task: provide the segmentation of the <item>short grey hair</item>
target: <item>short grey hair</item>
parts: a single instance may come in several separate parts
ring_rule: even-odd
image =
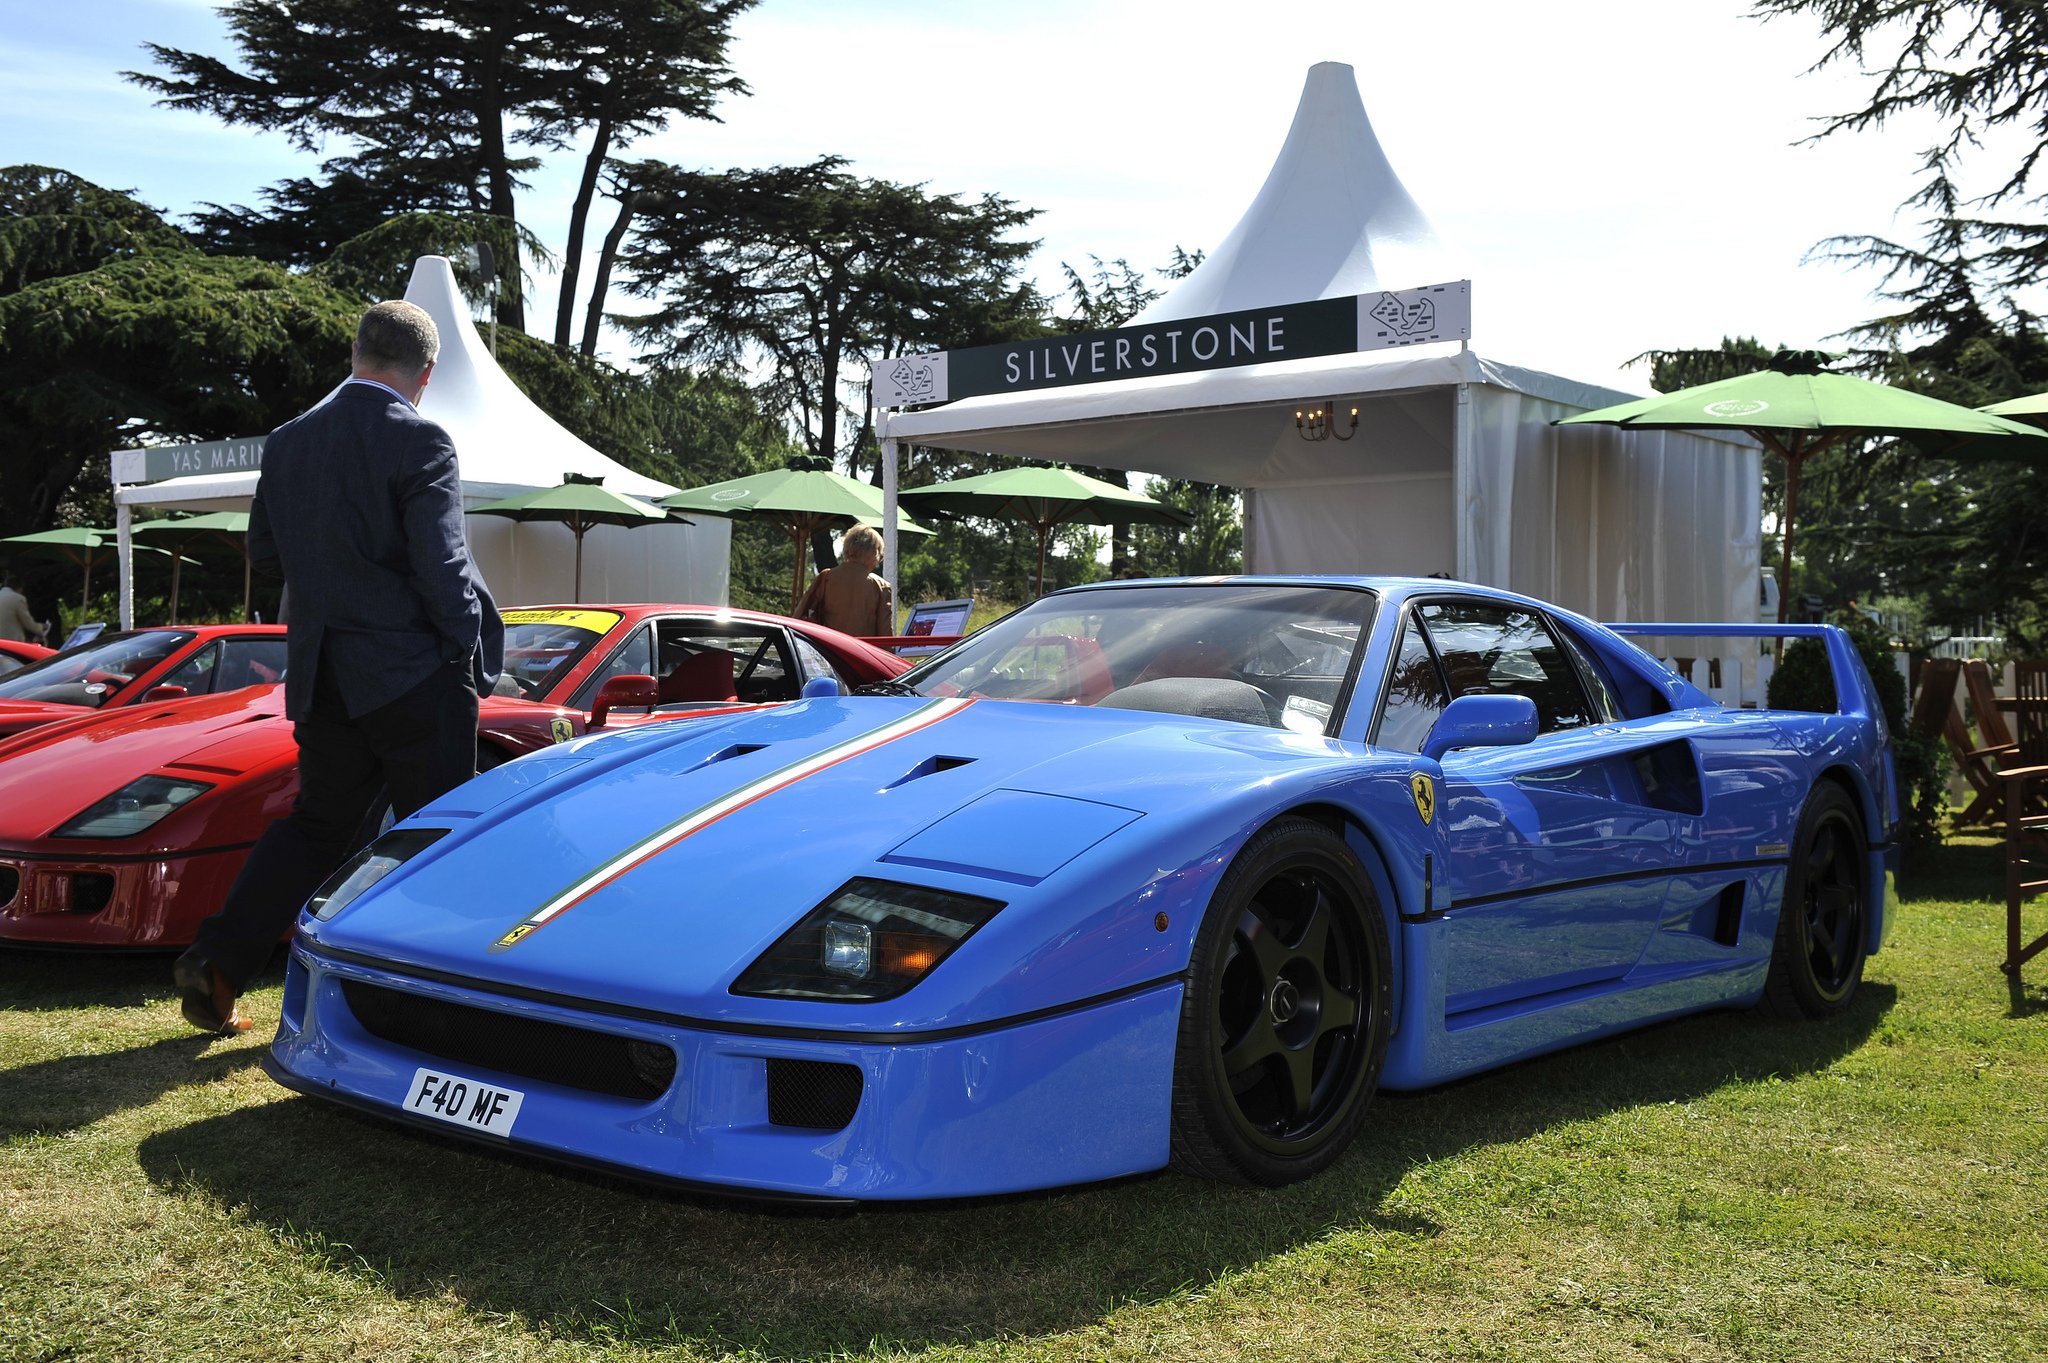
[[[438,358],[439,340],[437,329],[430,315],[414,304],[400,300],[378,302],[365,311],[359,323],[356,339],[356,363],[359,368],[416,377]]]
[[[871,527],[857,522],[845,532],[841,541],[840,550],[841,556],[858,555],[880,563],[884,547],[882,536]]]

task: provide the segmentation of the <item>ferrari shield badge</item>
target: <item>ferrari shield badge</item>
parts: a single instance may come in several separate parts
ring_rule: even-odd
[[[1427,826],[1432,822],[1435,805],[1435,796],[1433,779],[1426,774],[1416,773],[1411,776],[1411,791],[1421,821]]]
[[[558,744],[567,742],[575,737],[573,723],[566,717],[558,716],[551,719],[550,728],[553,742]]]

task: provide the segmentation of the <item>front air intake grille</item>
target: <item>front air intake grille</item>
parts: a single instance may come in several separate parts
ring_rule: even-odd
[[[96,914],[102,912],[112,900],[116,881],[111,874],[95,872],[80,872],[72,874],[71,911],[78,914]]]
[[[0,909],[10,905],[19,892],[22,878],[19,870],[12,866],[0,865]]]
[[[834,1131],[850,1124],[862,1095],[863,1075],[858,1066],[805,1060],[771,1059],[766,1061],[770,1123],[775,1125]]]
[[[385,1041],[460,1065],[473,1065],[544,1082],[631,1099],[649,1100],[661,1096],[674,1082],[677,1066],[675,1052],[667,1046],[554,1022],[492,1011],[347,979],[340,983],[348,1007],[364,1030]]]

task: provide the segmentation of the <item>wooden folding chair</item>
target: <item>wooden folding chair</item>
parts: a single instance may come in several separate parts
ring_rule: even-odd
[[[1941,739],[1944,735],[1949,717],[1954,712],[1962,665],[1961,660],[1952,658],[1934,658],[1923,661],[1920,671],[1919,687],[1908,723],[1909,731],[1931,739]]]
[[[2018,746],[2016,764],[2027,767],[2048,766],[2048,660],[2036,659],[2015,662],[2015,685],[2013,737]],[[2040,813],[2048,799],[2048,793],[2037,787],[2031,787],[2029,810]]]
[[[1999,705],[1988,664],[1976,658],[1963,663],[1961,673],[1977,735],[1974,740],[1959,711],[1947,723],[1944,730],[1960,771],[1976,793],[1971,801],[1955,818],[1956,825],[1991,824],[2002,821],[2004,792],[2000,779],[2000,768],[2018,755],[2019,748],[2012,738]]]
[[[2038,802],[2048,793],[2048,766],[2013,768],[2002,773],[2003,804],[2008,813],[2006,821],[2008,923],[2007,927],[2007,954],[2001,968],[2015,977],[2023,963],[2048,947],[2048,930],[2037,935],[2030,941],[2023,940],[2022,908],[2026,900],[2048,890],[2048,814],[2022,814],[2031,801]]]

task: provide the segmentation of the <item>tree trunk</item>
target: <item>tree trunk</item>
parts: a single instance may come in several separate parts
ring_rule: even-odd
[[[556,345],[565,349],[569,347],[587,219],[612,136],[612,124],[610,118],[601,118],[597,125],[574,200],[562,260],[561,280],[554,340]]]
[[[489,212],[513,228],[507,247],[508,260],[499,263],[499,278],[510,283],[499,291],[498,321],[524,331],[523,282],[513,186],[506,149],[502,110],[502,37],[488,28],[483,36],[487,53],[480,75],[481,85],[477,122],[480,157],[486,171],[489,193]]]
[[[640,195],[638,191],[628,189],[622,193],[618,217],[603,242],[594,271],[580,349],[585,357],[594,357],[603,316],[603,306],[609,290],[609,278],[620,244],[633,216]],[[563,297],[569,297],[566,288]]]

